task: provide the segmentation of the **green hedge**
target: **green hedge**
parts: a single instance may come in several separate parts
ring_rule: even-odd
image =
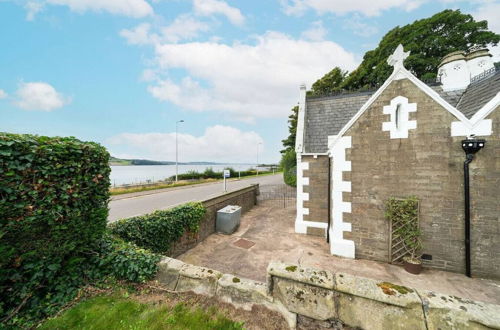
[[[153,251],[151,252],[167,254],[170,249],[172,244],[181,238],[186,231],[193,232],[198,232],[200,222],[206,211],[201,203],[189,203],[167,210],[159,210],[147,215],[134,217],[120,220],[109,225],[110,232],[126,241],[134,243],[138,246]]]
[[[109,153],[101,146],[94,143],[82,142],[74,138],[53,138],[37,136],[0,133],[0,321],[16,323],[19,314],[26,310],[38,313],[50,312],[52,308],[72,294],[76,285],[82,281],[81,272],[101,239],[106,228],[108,211],[107,204],[109,196]]]
[[[218,172],[213,170],[212,168],[207,168],[204,172],[190,171],[186,173],[178,174],[178,180],[190,180],[211,179],[219,179],[223,178],[223,171]],[[257,171],[255,169],[251,169],[244,171],[237,171],[232,168],[225,168],[230,171],[230,177],[233,178],[257,175]],[[268,173],[270,171],[259,171],[260,174]],[[175,175],[169,178],[174,181]]]
[[[282,167],[283,171],[284,182],[288,185],[291,186],[296,187],[296,167],[297,165],[296,154],[294,150],[289,150],[284,153],[280,162],[280,166]]]

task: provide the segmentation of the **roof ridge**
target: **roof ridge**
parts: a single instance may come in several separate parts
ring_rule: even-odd
[[[331,99],[346,98],[358,96],[369,95],[373,94],[377,89],[371,89],[373,90],[358,91],[346,92],[342,92],[326,95],[314,95],[306,96],[306,99],[309,100]]]

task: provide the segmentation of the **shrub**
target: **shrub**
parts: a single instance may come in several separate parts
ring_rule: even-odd
[[[180,174],[178,174],[178,179],[181,180],[198,180],[202,178],[202,174],[199,173],[199,172],[192,170],[186,173]],[[171,177],[171,179],[175,179],[175,175]]]
[[[120,220],[109,225],[110,232],[128,242],[131,242],[140,247],[148,249],[156,253],[168,253],[172,243],[176,242],[187,231],[196,233],[199,229],[199,224],[205,213],[205,209],[201,203],[189,203],[167,210],[159,210],[147,215],[134,217]]]
[[[95,268],[99,273],[97,277],[101,277],[105,275],[110,275],[118,279],[134,282],[144,282],[154,277],[158,268],[157,263],[160,261],[161,257],[146,250],[142,249],[131,243],[126,242],[107,233],[102,239],[97,250],[98,255],[94,259]]]
[[[221,178],[222,176],[222,172],[215,172],[210,166],[208,169],[207,167],[203,173],[203,177],[206,178]]]
[[[296,158],[296,154],[294,150],[289,150],[283,154],[280,163],[281,168],[283,169],[283,173],[284,181],[287,185],[291,186],[296,187],[296,167],[297,163]]]
[[[82,279],[82,273],[93,250],[105,231],[108,212],[107,203],[109,195],[109,153],[101,146],[94,143],[80,141],[74,138],[53,138],[37,136],[0,133],[0,320],[14,324],[18,318],[13,316],[27,310],[31,313],[30,318],[52,312],[55,306],[71,298]]]

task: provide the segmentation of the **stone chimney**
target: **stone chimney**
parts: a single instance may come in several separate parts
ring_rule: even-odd
[[[456,51],[444,56],[438,68],[438,76],[442,84],[443,90],[448,91],[464,89],[470,84],[470,72],[467,63],[465,55],[463,51]]]
[[[482,48],[471,51],[466,56],[467,64],[470,72],[471,78],[483,73],[494,68],[494,64],[492,58],[492,56],[486,48]]]
[[[461,51],[456,51],[444,56],[438,68],[438,76],[440,79],[444,91],[450,91],[464,89],[471,83],[470,79],[494,68],[494,64],[487,48],[479,48],[479,49],[475,49],[468,53]]]

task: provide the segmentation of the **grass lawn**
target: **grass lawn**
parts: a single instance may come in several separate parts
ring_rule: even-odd
[[[147,329],[243,329],[242,324],[230,320],[221,314],[213,307],[203,310],[199,307],[189,307],[185,304],[179,303],[173,306],[158,304],[154,305],[140,302],[119,294],[115,294],[94,297],[80,303],[56,317],[45,322],[40,328],[50,330],[61,329],[134,329],[138,330]]]

